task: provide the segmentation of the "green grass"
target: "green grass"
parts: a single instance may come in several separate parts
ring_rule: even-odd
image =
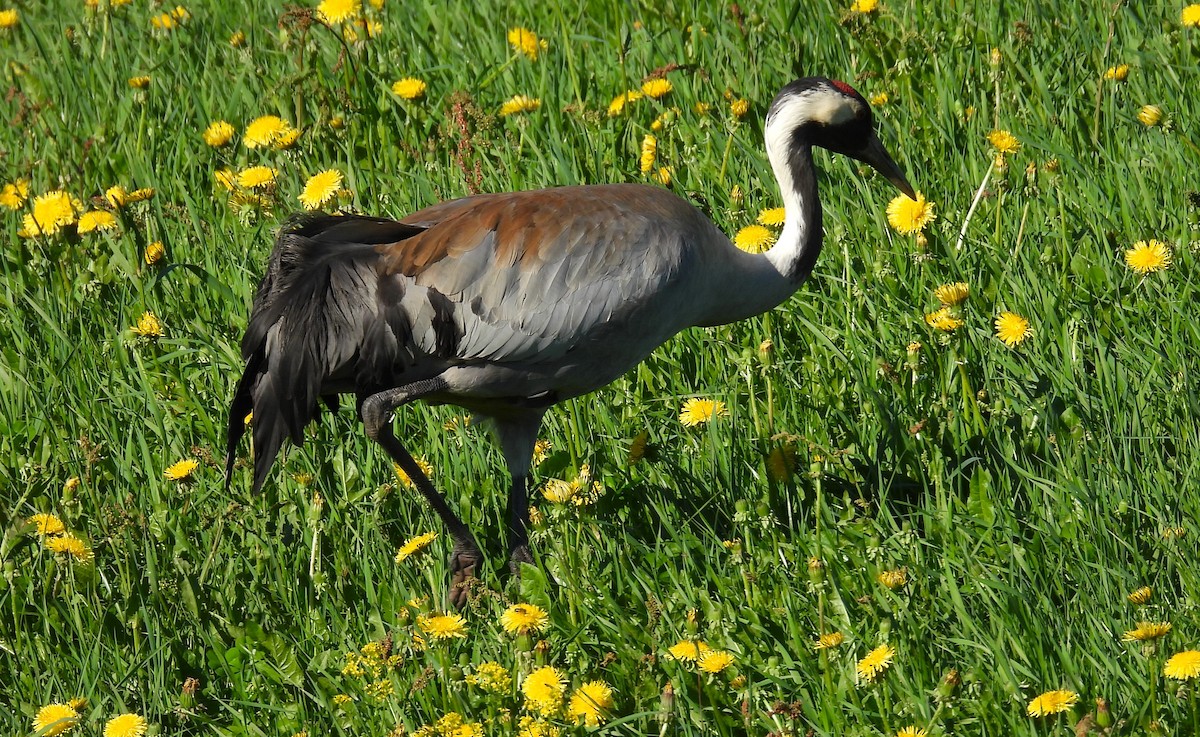
[[[1111,14],[1094,3],[886,2],[865,19],[832,2],[718,4],[386,3],[379,39],[343,46],[337,33],[267,4],[220,0],[193,4],[182,28],[154,34],[145,4],[90,14],[73,0],[21,4],[19,25],[0,33],[5,90],[0,148],[5,183],[28,177],[32,196],[60,188],[86,201],[114,185],[155,188],[155,198],[123,209],[117,232],[19,238],[23,211],[1,212],[0,303],[0,732],[28,735],[40,706],[86,696],[78,734],[99,735],[107,718],[136,710],[161,734],[401,734],[455,711],[503,735],[524,713],[518,687],[491,696],[463,682],[464,671],[491,659],[520,675],[553,664],[575,685],[602,678],[616,691],[607,734],[890,735],[912,724],[936,734],[1070,734],[1074,720],[1025,716],[1028,700],[1057,687],[1080,693],[1076,717],[1108,699],[1119,735],[1197,731],[1195,690],[1160,676],[1166,656],[1200,646],[1200,579],[1195,560],[1200,504],[1200,291],[1196,132],[1200,29],[1181,29],[1179,2],[1128,3]],[[350,407],[322,417],[255,498],[244,462],[226,493],[218,464],[248,306],[277,227],[312,172],[340,168],[357,211],[393,217],[466,192],[639,180],[639,145],[661,111],[679,108],[659,138],[659,165],[673,169],[672,189],[699,204],[730,235],[779,200],[762,148],[761,118],[778,87],[809,72],[843,78],[890,101],[877,107],[882,139],[938,210],[923,247],[887,227],[888,184],[846,160],[819,153],[827,242],[812,279],[778,311],[736,325],[681,334],[615,385],[551,411],[543,434],[555,448],[536,476],[570,478],[587,462],[606,490],[596,504],[575,509],[546,504],[534,538],[541,572],[514,583],[499,564],[506,474],[483,429],[442,430],[454,408],[406,408],[398,427],[493,556],[483,598],[465,612],[468,637],[422,651],[411,644],[417,613],[445,608],[445,536],[420,561],[392,562],[398,544],[438,524],[363,434]],[[276,113],[304,131],[289,151],[205,146],[200,132],[218,118],[237,126]],[[280,170],[274,207],[231,207],[213,171],[262,163]],[[94,549],[94,564],[80,565],[47,550],[26,519],[51,512]],[[939,335],[924,324],[938,284],[962,280],[972,285],[957,332]],[[693,636],[735,655],[736,665],[714,677],[666,657],[666,648]],[[503,634],[497,615],[518,600],[545,606],[552,618],[541,645]],[[993,157],[985,135],[999,126],[1023,143],[972,213],[960,251],[959,231]],[[609,118],[608,101],[669,63],[673,92]],[[1124,266],[1123,250],[1152,237],[1172,245],[1171,268],[1142,278]],[[376,678],[345,675],[346,654],[387,638],[400,659]],[[726,401],[730,414],[693,430],[678,423],[680,403],[695,395]],[[1029,317],[1034,337],[1013,349],[996,340],[991,322],[1004,309]],[[856,683],[855,661],[887,642],[896,659],[876,684]],[[1157,648],[1121,643],[1121,634],[1145,618],[1175,625]],[[513,25],[531,28],[549,44],[535,62],[513,54],[504,37]],[[406,75],[429,83],[423,102],[400,102],[389,86]],[[495,112],[514,93],[541,98],[539,111],[502,119]],[[149,309],[167,326],[159,340],[136,339],[128,329]],[[189,483],[165,480],[164,468],[186,457],[201,462]],[[1166,110],[1166,126],[1144,127],[1135,115],[1150,102]],[[905,567],[909,583],[893,592],[876,581],[879,571]],[[771,452],[795,454],[785,478],[767,472]],[[840,648],[815,652],[812,640],[834,630],[846,636]],[[166,260],[148,268],[141,255],[148,242],[163,241]],[[731,116],[725,90],[752,103],[744,121]],[[1131,64],[1127,82],[1101,82],[1105,68]],[[1143,584],[1154,588],[1149,604],[1132,606],[1125,596]],[[647,455],[631,465],[629,447],[645,432]],[[153,78],[145,92],[126,83],[139,73]]]

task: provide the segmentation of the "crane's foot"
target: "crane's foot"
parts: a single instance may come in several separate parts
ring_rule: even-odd
[[[476,574],[478,565],[483,562],[483,555],[473,540],[457,541],[451,554],[449,564],[451,575],[450,600],[452,605],[457,609],[461,609],[466,606],[470,598],[471,590],[478,581]]]
[[[509,564],[510,571],[512,575],[519,578],[522,564],[533,564],[534,562],[527,545],[521,544],[514,548],[510,553]]]

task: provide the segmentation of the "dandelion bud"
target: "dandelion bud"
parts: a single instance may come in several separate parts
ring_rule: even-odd
[[[669,720],[673,710],[675,698],[674,695],[674,689],[672,683],[668,680],[661,693],[660,700],[659,721],[665,726]]]
[[[1095,717],[1095,723],[1098,727],[1105,728],[1109,727],[1112,723],[1112,716],[1106,700],[1099,697],[1095,699],[1096,706]]]
[[[64,501],[68,500],[74,493],[80,484],[80,479],[74,476],[67,479],[63,487],[63,497]]]
[[[335,130],[339,130],[343,129],[345,122],[343,116],[339,115],[335,115],[329,119],[328,124],[331,129]]]
[[[739,675],[730,680],[730,687],[736,690],[740,690],[744,688],[748,681],[745,675]]]
[[[825,578],[824,564],[820,559],[814,556],[808,559],[807,567],[809,580],[814,584],[823,582]]]
[[[147,266],[151,266],[157,264],[163,257],[165,250],[161,241],[155,241],[147,245],[144,254],[144,260]]]
[[[910,370],[916,371],[919,367],[920,363],[920,353],[923,345],[918,341],[912,341],[906,348],[906,363]]]
[[[773,361],[774,347],[773,342],[769,339],[764,339],[760,344],[758,348],[758,359],[763,366],[768,368],[773,365]]]
[[[1050,158],[1043,166],[1044,171],[1053,174],[1058,172],[1060,168],[1060,161],[1056,158]]]
[[[230,36],[229,43],[232,47],[238,48],[245,45],[246,39],[245,33],[239,30],[235,32]]]
[[[739,185],[735,185],[730,192],[730,200],[736,204],[740,204],[744,198],[744,192]]]
[[[180,707],[184,709],[189,709],[196,705],[196,694],[200,687],[200,683],[198,679],[194,677],[188,677],[184,682],[181,689],[180,700]]]
[[[959,673],[956,669],[951,669],[945,673],[937,688],[937,692],[938,696],[944,699],[952,696],[957,688],[961,681]]]

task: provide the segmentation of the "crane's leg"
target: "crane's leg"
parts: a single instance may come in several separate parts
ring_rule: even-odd
[[[469,580],[474,579],[476,570],[483,557],[479,547],[470,531],[453,511],[404,446],[395,438],[392,423],[395,410],[406,403],[445,390],[445,381],[435,378],[379,392],[364,400],[360,411],[368,436],[380,444],[389,455],[409,477],[442,521],[454,543],[450,559],[452,580],[450,599],[455,607],[461,608],[467,601]]]
[[[508,542],[510,571],[519,575],[520,563],[533,563],[529,548],[528,526],[529,520],[528,490],[533,453],[545,409],[531,409],[495,422],[496,433],[512,478],[508,503]]]

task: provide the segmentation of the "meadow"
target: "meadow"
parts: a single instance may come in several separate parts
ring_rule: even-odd
[[[15,735],[619,735],[1185,735],[1199,732],[1200,574],[1196,562],[1200,493],[1200,137],[1200,7],[1177,0],[1091,3],[869,0],[458,3],[332,0],[305,3],[5,0],[1,7],[0,265],[0,732]],[[464,194],[582,183],[650,181],[690,199],[747,249],[770,244],[781,203],[762,145],[762,117],[779,87],[808,73],[846,80],[872,102],[882,139],[929,204],[916,210],[869,168],[818,152],[827,239],[811,280],[779,310],[732,326],[683,332],[616,384],[551,411],[535,469],[534,566],[518,582],[500,561],[507,476],[486,431],[452,407],[406,407],[396,426],[492,556],[471,605],[448,610],[447,539],[434,516],[363,433],[350,402],[321,416],[255,497],[244,445],[230,490],[222,484],[226,409],[242,367],[238,345],[278,224],[307,206],[395,217]]]

